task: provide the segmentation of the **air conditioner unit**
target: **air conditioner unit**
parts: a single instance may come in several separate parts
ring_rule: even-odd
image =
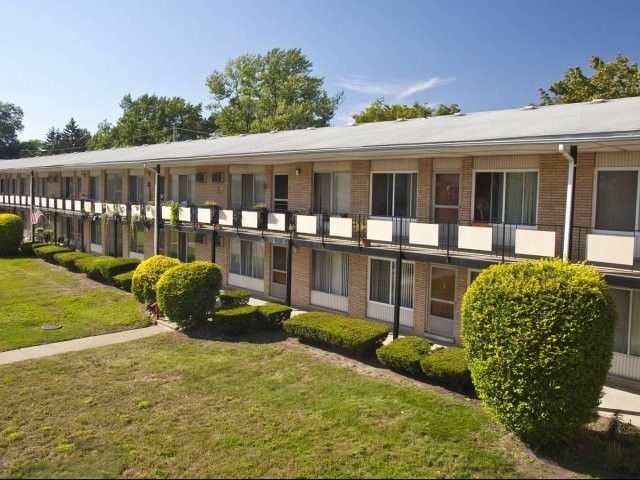
[[[212,174],[212,182],[215,183],[223,183],[223,173],[221,172],[216,172]]]
[[[205,173],[196,173],[196,182],[199,183],[204,183],[206,182],[206,178]]]

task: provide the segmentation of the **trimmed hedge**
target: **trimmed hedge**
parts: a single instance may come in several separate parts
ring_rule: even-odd
[[[476,391],[489,412],[532,447],[553,447],[568,441],[592,418],[592,412],[599,404],[603,385],[611,363],[616,319],[615,305],[603,276],[593,267],[554,259],[495,265],[483,270],[465,292],[462,304],[462,337],[468,356],[470,369]]]
[[[131,288],[132,280],[134,274],[134,270],[130,270],[130,271],[116,275],[113,278],[114,285],[119,288],[128,292],[131,292]]]
[[[20,255],[28,257],[35,257],[36,255],[33,248],[37,248],[41,246],[51,245],[49,243],[37,242],[23,242],[20,246]]]
[[[5,213],[0,215],[0,256],[16,256],[19,252],[19,248],[23,238],[23,222],[21,218],[14,214]]]
[[[189,263],[180,264],[169,269],[162,274],[156,285],[157,299],[160,310],[172,321],[176,323],[183,329],[195,326],[206,321],[215,309],[216,301],[222,281],[222,274],[218,265],[207,261],[196,261]],[[136,277],[134,273],[134,282]]]
[[[162,255],[155,255],[141,262],[136,269],[132,281],[131,291],[139,302],[144,303],[152,303],[156,301],[156,285],[159,279],[164,272],[173,267],[181,264],[180,260],[170,257]]]
[[[41,258],[50,263],[55,263],[54,255],[61,253],[71,252],[72,250],[66,247],[62,247],[54,244],[47,244],[33,249],[36,255]]]
[[[420,366],[422,371],[429,379],[463,393],[473,393],[473,386],[466,356],[466,352],[461,348],[449,347],[437,350],[428,355],[423,357],[420,362]]]
[[[382,346],[376,350],[376,354],[380,362],[388,368],[406,373],[418,377],[423,373],[420,364],[421,359],[430,354],[432,343],[425,338],[414,336],[406,336],[400,337],[387,344]]]
[[[54,255],[54,260],[60,265],[65,267],[70,270],[77,270],[75,266],[75,260],[86,257],[93,256],[89,253],[74,251],[68,252],[58,253]]]
[[[255,323],[257,308],[256,306],[246,305],[236,307],[220,309],[216,311],[213,317],[214,325],[218,326],[224,334],[233,335],[237,335],[245,333],[250,330]]]
[[[252,293],[246,290],[239,289],[237,290],[227,290],[220,293],[219,297],[222,308],[230,308],[242,306],[247,305],[250,299],[251,294]]]
[[[321,312],[306,312],[283,322],[283,327],[288,334],[306,340],[334,346],[359,355],[373,354],[378,347],[380,347],[389,334],[389,327],[377,322],[360,319],[355,319],[336,314]]]
[[[92,256],[90,257],[82,257],[76,260],[75,263],[76,268],[80,271],[87,274],[87,276],[97,281],[104,282],[108,281],[103,276],[100,269],[101,265],[109,263],[116,258],[109,256]]]
[[[112,283],[115,276],[119,274],[135,270],[140,265],[141,261],[136,258],[111,258],[110,260],[99,263],[98,267],[100,270],[101,275],[107,283]]]
[[[258,307],[256,313],[256,319],[258,323],[262,328],[275,329],[281,329],[283,322],[290,318],[291,313],[293,309],[288,306],[275,303],[267,303]]]

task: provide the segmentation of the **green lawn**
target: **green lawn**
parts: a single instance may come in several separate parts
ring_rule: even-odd
[[[48,264],[41,259],[29,258],[1,258],[0,263],[0,351],[119,331],[146,326],[149,322],[144,310],[129,293],[87,279],[85,275],[71,272],[60,266]],[[41,330],[41,324],[62,324],[61,330]]]

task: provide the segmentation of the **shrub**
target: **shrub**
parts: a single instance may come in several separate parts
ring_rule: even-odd
[[[244,290],[227,290],[220,293],[219,298],[220,298],[220,302],[223,308],[229,308],[247,305],[250,299],[251,292]]]
[[[5,213],[6,214],[0,214],[0,256],[13,256],[19,254],[19,248],[23,238],[23,223],[21,218],[17,215]]]
[[[224,334],[235,335],[241,334],[249,331],[255,322],[257,306],[243,305],[237,307],[220,309],[216,311],[213,317],[214,324],[220,328]]]
[[[59,264],[71,270],[76,270],[75,264],[75,260],[86,257],[92,257],[92,255],[88,253],[82,252],[73,251],[71,252],[66,252],[58,253],[54,255],[54,260]]]
[[[88,274],[93,263],[100,257],[91,255],[86,257],[80,257],[74,260],[75,269],[81,272]]]
[[[419,376],[422,372],[420,365],[420,360],[425,356],[430,354],[432,343],[424,338],[413,336],[400,337],[387,344],[382,346],[376,350],[376,354],[381,363],[392,370],[396,370],[416,376]]]
[[[46,244],[46,245],[35,248],[34,251],[38,257],[43,259],[48,262],[53,263],[55,262],[54,255],[61,253],[72,252],[69,248],[60,246],[53,244]]]
[[[114,285],[118,288],[130,292],[131,290],[132,279],[134,274],[134,270],[130,270],[130,271],[116,275],[113,278]]]
[[[49,245],[51,244],[39,242],[23,242],[20,246],[20,255],[28,257],[32,257],[36,256],[33,249],[41,246]]]
[[[288,306],[274,303],[269,303],[262,305],[257,308],[256,317],[259,325],[264,328],[281,329],[283,321],[289,319],[292,311],[292,308]]]
[[[132,281],[131,291],[139,302],[144,303],[153,303],[156,299],[156,284],[162,274],[170,268],[182,263],[177,259],[161,255],[155,255],[141,262],[136,269]]]
[[[283,322],[283,327],[288,334],[307,340],[335,346],[359,355],[373,354],[387,337],[389,333],[389,327],[379,323],[367,320],[349,318],[341,315],[321,312],[306,312]]]
[[[591,418],[591,412],[599,403],[603,386],[611,361],[616,317],[614,304],[602,275],[595,268],[580,264],[576,265],[556,259],[495,265],[483,271],[470,286],[462,299],[462,334],[476,391],[490,413],[533,447],[553,446],[567,440]]]
[[[429,379],[452,388],[460,392],[469,393],[473,393],[473,387],[465,351],[461,348],[450,347],[452,348],[443,348],[435,351],[421,359],[420,364],[421,370]]]
[[[87,274],[87,276],[97,281],[106,282],[106,278],[102,276],[101,266],[109,263],[115,258],[111,256],[93,256],[89,257],[82,257],[75,260],[75,265],[78,270]]]
[[[113,283],[114,276],[126,272],[135,270],[141,262],[136,258],[110,258],[109,260],[98,264],[101,275],[108,283]]]
[[[157,299],[159,308],[172,321],[178,324],[181,328],[185,329],[206,321],[210,313],[214,311],[217,297],[222,281],[221,271],[219,265],[204,261],[195,261],[190,263],[180,264],[165,271],[160,277],[156,285]]]

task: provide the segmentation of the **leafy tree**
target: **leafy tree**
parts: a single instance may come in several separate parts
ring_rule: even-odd
[[[448,115],[459,111],[458,104],[445,105],[441,105],[435,111],[426,103],[422,105],[416,101],[411,107],[405,104],[386,104],[384,98],[379,98],[374,101],[360,113],[353,115],[353,119],[359,124],[364,123],[395,120],[401,118],[409,119],[412,118],[426,118],[433,115]]]
[[[114,127],[105,120],[98,125],[98,130],[89,143],[89,149],[96,149],[160,143],[174,139],[174,126],[177,139],[183,140],[200,138],[213,131],[211,121],[206,119],[202,115],[202,104],[191,104],[179,97],[168,98],[145,94],[134,100],[128,93],[120,103],[123,113]]]
[[[19,107],[10,103],[0,102],[0,158],[19,158],[19,142],[17,137],[17,133],[23,130],[23,110]]]
[[[330,97],[323,88],[324,78],[311,76],[312,63],[298,48],[286,50],[274,48],[264,55],[254,54],[246,54],[227,62],[222,71],[215,71],[207,77],[206,83],[215,100],[214,104],[210,106],[214,111],[215,121],[223,135],[229,135],[327,126],[343,99],[343,93]]]
[[[596,56],[590,56],[590,66],[594,72],[591,77],[585,76],[580,67],[571,67],[567,69],[563,78],[549,86],[549,93],[540,87],[541,105],[563,104],[590,101],[597,98],[610,99],[640,96],[640,74],[637,63],[629,64],[629,57],[623,57],[621,53],[617,53],[615,61],[607,62]]]
[[[32,157],[44,155],[46,153],[44,141],[39,139],[33,139],[25,141],[20,141],[20,158],[28,157]]]
[[[44,143],[44,148],[48,154],[67,153],[71,152],[84,151],[87,149],[87,145],[91,137],[90,132],[86,129],[80,128],[72,116],[62,131],[53,127],[47,133]]]

